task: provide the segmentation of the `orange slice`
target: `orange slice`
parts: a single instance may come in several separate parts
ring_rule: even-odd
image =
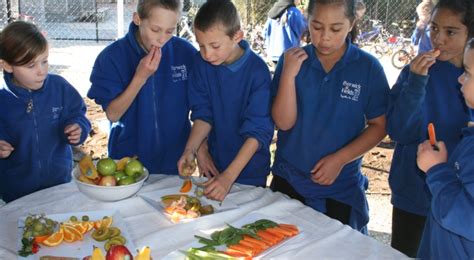
[[[93,226],[95,229],[104,228],[108,228],[112,225],[113,221],[113,218],[111,216],[107,216],[102,219],[103,220],[98,220],[94,222]]]
[[[190,179],[186,179],[186,181],[185,179],[181,188],[180,187],[180,192],[186,193],[190,191],[191,191],[192,185],[192,183]]]
[[[75,234],[68,229],[66,229],[60,228],[63,229],[64,236],[63,240],[65,241],[63,242],[71,243],[76,241],[76,237]]]
[[[42,236],[36,236],[34,239],[35,242],[37,243],[41,243],[49,237],[51,235],[46,235]]]
[[[73,238],[73,241],[83,240],[83,235],[80,230],[78,230],[75,226],[71,225],[63,224],[62,227],[63,228],[65,233],[70,233]]]
[[[48,246],[52,247],[61,244],[64,238],[64,234],[61,228],[58,232],[54,233],[42,242],[42,244]]]

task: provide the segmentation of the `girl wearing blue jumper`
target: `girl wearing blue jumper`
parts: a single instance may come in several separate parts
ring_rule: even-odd
[[[252,185],[264,186],[270,170],[270,158],[269,147],[274,127],[270,117],[270,73],[264,61],[250,49],[249,44],[243,40],[243,33],[240,28],[239,16],[235,7],[230,0],[208,0],[199,10],[195,18],[194,27],[197,41],[200,47],[200,55],[194,56],[194,66],[190,76],[189,98],[192,112],[193,127],[184,152],[178,164],[181,174],[184,166],[194,160],[194,154],[204,140],[208,136],[209,153],[217,171],[203,172],[208,176],[214,175],[205,187],[204,194],[209,198],[221,201],[225,198],[234,182]],[[198,157],[199,165],[203,161]]]
[[[7,25],[0,34],[0,58],[3,62],[4,80],[0,85],[0,103],[6,109],[0,115],[0,171],[2,180],[0,184],[0,198],[8,202],[36,191],[70,181],[73,163],[71,145],[78,145],[84,142],[90,130],[91,125],[85,116],[86,107],[79,93],[63,78],[57,75],[48,74],[48,61],[49,49],[47,41],[37,27],[33,24],[19,21]]]
[[[108,147],[110,157],[117,159],[127,156],[137,155],[140,160],[151,173],[172,174],[178,174],[176,163],[182,153],[190,131],[189,110],[187,99],[187,85],[192,56],[197,52],[191,44],[180,38],[173,36],[180,15],[181,5],[180,0],[139,0],[136,11],[133,15],[133,21],[130,25],[128,34],[105,48],[97,58],[90,78],[92,85],[87,95],[102,106],[111,122],[111,128]]]
[[[391,90],[387,120],[387,131],[392,139],[397,142],[392,162],[389,178],[389,184],[392,191],[391,201],[393,205],[392,224],[392,247],[411,257],[416,256],[426,217],[429,211],[431,196],[430,192],[426,184],[425,175],[416,165],[416,155],[418,144],[426,140],[428,123],[433,122],[437,129],[437,134],[446,144],[447,149],[450,154],[461,139],[462,134],[461,130],[470,119],[470,111],[466,106],[460,91],[460,84],[456,81],[463,71],[462,65],[463,51],[469,35],[473,35],[474,3],[468,0],[440,0],[433,10],[430,25],[430,38],[435,49],[419,55],[407,66],[402,71],[396,83]]]
[[[417,257],[424,259],[474,259],[474,129],[472,125],[462,130],[463,138],[450,155],[448,160],[448,152],[444,142],[437,142],[438,151],[427,141],[419,145],[417,156],[418,167],[426,174],[426,183],[432,195],[431,206],[426,223]],[[459,77],[459,81],[462,85],[461,89],[468,107],[474,108],[474,39],[470,39],[467,45],[464,57],[464,73]]]
[[[276,63],[283,52],[292,47],[299,47],[301,41],[302,35],[306,28],[306,22],[304,17],[300,10],[295,5],[299,4],[299,0],[296,1],[292,0],[278,0],[268,12],[268,19],[265,25],[265,45],[268,57]]]
[[[291,49],[284,54],[278,64],[272,84],[272,92],[275,96],[272,111],[273,118],[279,130],[275,163],[272,171],[274,176],[271,186],[273,190],[283,192],[302,201],[307,205],[364,233],[369,219],[367,202],[365,194],[369,180],[361,174],[361,156],[380,142],[385,135],[385,118],[386,104],[389,88],[382,66],[375,58],[351,44],[348,34],[352,31],[355,18],[354,1],[348,0],[311,0],[308,7],[310,36],[313,43],[305,47]]]

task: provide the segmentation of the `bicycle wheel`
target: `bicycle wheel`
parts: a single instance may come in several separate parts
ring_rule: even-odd
[[[392,64],[395,68],[400,69],[401,69],[405,66],[410,63],[411,59],[409,54],[407,51],[403,50],[399,50],[393,54],[392,57]]]
[[[383,56],[385,52],[384,51],[383,47],[379,45],[375,44],[377,45],[370,46],[372,47],[369,50],[369,52],[373,54],[377,59],[381,59]]]

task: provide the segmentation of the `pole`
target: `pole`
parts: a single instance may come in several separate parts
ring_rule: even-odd
[[[95,21],[96,37],[96,42],[99,42],[99,31],[98,24],[99,20],[98,13],[97,0],[94,1],[95,7]]]
[[[124,27],[124,1],[122,0],[117,0],[117,39],[123,37]]]

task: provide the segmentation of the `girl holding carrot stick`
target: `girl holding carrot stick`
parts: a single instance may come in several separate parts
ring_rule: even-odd
[[[424,259],[474,259],[474,156],[474,126],[462,129],[463,138],[448,158],[448,152],[444,142],[435,143],[440,150],[435,150],[430,142],[426,141],[418,146],[417,162],[420,169],[426,173],[426,183],[432,195],[431,206],[418,253],[418,257]],[[468,107],[474,108],[474,38],[471,38],[467,45],[464,55],[464,73],[459,77],[459,81],[462,85],[462,91]]]
[[[464,48],[469,37],[474,35],[474,3],[469,0],[440,0],[433,10],[429,27],[432,44],[435,49],[418,55],[401,73],[390,94],[389,107],[387,114],[387,131],[392,139],[397,142],[392,162],[389,178],[392,195],[391,201],[393,205],[392,228],[392,246],[411,257],[415,258],[430,205],[431,197],[430,191],[426,185],[426,177],[416,164],[416,156],[418,144],[426,140],[428,123],[432,122],[436,126],[438,137],[445,142],[447,151],[451,152],[461,139],[461,130],[470,119],[470,111],[466,106],[457,79],[463,72],[462,64]]]
[[[385,135],[385,113],[389,87],[382,66],[374,57],[353,45],[348,36],[353,28],[355,19],[354,0],[311,0],[308,6],[308,25],[312,44],[299,48],[290,49],[280,58],[272,84],[272,93],[274,97],[272,108],[272,116],[279,130],[275,162],[273,168],[272,189],[286,194],[301,201],[307,205],[360,231],[365,233],[368,220],[368,208],[365,193],[368,183],[367,178],[361,174],[361,156],[380,142]]]

